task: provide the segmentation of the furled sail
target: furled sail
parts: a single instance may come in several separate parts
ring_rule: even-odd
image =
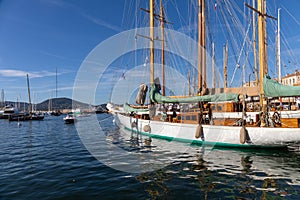
[[[300,96],[300,86],[292,86],[284,85],[279,83],[275,80],[272,80],[269,75],[265,75],[263,82],[264,92],[265,96],[268,97],[291,97]]]
[[[228,93],[217,94],[213,95],[195,96],[188,97],[172,98],[164,96],[161,95],[158,88],[156,88],[155,84],[153,84],[150,89],[150,98],[152,102],[159,103],[188,103],[207,102],[213,102],[232,101],[238,101],[239,99],[238,100],[239,95],[238,94]]]
[[[148,86],[146,84],[142,83],[140,86],[140,89],[136,98],[136,103],[140,105],[144,105],[146,97],[147,89],[148,91]]]
[[[130,104],[125,103],[123,106],[123,108],[125,112],[130,112],[128,113],[133,112],[147,112],[150,110],[148,109],[138,108],[134,108],[129,105]]]

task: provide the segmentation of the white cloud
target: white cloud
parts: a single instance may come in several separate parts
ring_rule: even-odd
[[[5,70],[0,70],[0,77],[26,77],[27,73],[28,74],[30,78],[40,78],[48,76],[54,76],[57,74],[54,72],[43,71],[39,72],[28,72],[20,70],[16,70],[4,69]]]

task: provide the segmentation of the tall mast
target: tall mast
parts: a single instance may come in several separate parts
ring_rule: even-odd
[[[265,61],[264,73],[267,74],[268,74],[268,59],[267,44],[268,44],[267,41],[266,23],[266,15],[267,17],[266,11],[267,13],[266,8],[266,4],[267,6],[266,0],[263,0],[263,12],[265,16],[263,22],[264,40],[265,39],[264,43],[264,47]]]
[[[227,88],[228,86],[227,77],[227,73],[228,57],[228,44],[226,43],[224,47],[224,88]]]
[[[278,10],[278,25],[277,40],[277,57],[278,73],[278,81],[280,84],[282,80],[281,77],[281,57],[280,53],[281,55],[280,39],[280,7]]]
[[[256,42],[256,23],[255,16],[255,12],[254,10],[252,14],[253,36],[253,48],[254,64],[254,68],[255,76],[256,86],[258,86],[259,81],[258,74],[257,63],[257,59]],[[255,7],[255,0],[252,0],[252,5],[254,9]]]
[[[258,0],[258,9],[259,15],[258,20],[258,24],[259,44],[259,56],[260,76],[260,105],[262,109],[262,112],[266,112],[266,104],[263,87],[263,80],[267,70],[266,47],[266,43],[265,45],[266,40],[266,36],[265,29],[266,28],[265,23],[265,0]],[[265,124],[264,120],[261,120],[261,126],[265,126]]]
[[[201,37],[201,27],[200,29],[201,25],[201,0],[198,0],[198,91],[200,94],[202,87],[202,66],[200,62],[202,60],[200,60],[202,56],[201,51],[201,43],[200,45]]]
[[[153,0],[150,0],[150,84],[151,86],[154,82],[154,4]]]
[[[28,91],[29,105],[29,113],[32,113],[32,109],[31,100],[30,91],[29,78],[28,73],[27,76],[27,83]]]
[[[261,124],[262,127],[267,125],[266,124],[264,118],[266,116],[264,116],[267,110],[267,104],[266,99],[264,94],[263,81],[264,77],[268,72],[268,68],[267,47],[266,26],[266,17],[272,18],[273,19],[277,19],[273,17],[266,14],[266,0],[257,0],[257,9],[256,9],[252,7],[247,4],[245,5],[254,11],[258,13],[258,34],[259,60],[259,64],[260,72],[259,76],[260,82],[259,81],[260,91],[260,105],[262,113]]]
[[[212,69],[213,75],[212,73],[213,77],[213,88],[216,88],[216,77],[215,62],[215,46],[213,42],[212,45]]]
[[[202,1],[201,4],[201,42],[202,58],[202,62],[201,62],[203,70],[202,74],[203,78],[203,87],[205,88],[207,87],[206,72],[206,39],[206,28],[205,11],[205,0],[200,0]]]
[[[161,59],[162,65],[162,95],[165,96],[165,63],[164,46],[164,8],[163,10],[162,0],[160,0],[160,16],[161,20],[160,21],[161,32],[162,48],[161,46],[162,50],[162,61]]]
[[[205,48],[205,34],[206,36],[205,29],[205,0],[198,0],[198,87],[199,93],[202,89],[202,87],[206,88],[206,77],[205,72],[206,74],[206,68],[205,63],[206,65]]]

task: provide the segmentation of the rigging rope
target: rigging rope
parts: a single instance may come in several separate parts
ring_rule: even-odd
[[[246,38],[248,38],[248,34],[251,26],[251,20],[252,22],[251,18],[250,20],[246,34],[244,38],[244,41],[242,47],[240,51],[240,54],[239,54],[235,69],[231,80],[230,85],[231,87],[235,74],[237,69],[240,68],[240,61],[242,53],[246,43]]]

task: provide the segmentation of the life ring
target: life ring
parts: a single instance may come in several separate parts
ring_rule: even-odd
[[[275,111],[272,117],[273,120],[275,124],[280,124],[281,122],[280,114],[276,111],[276,113]]]

